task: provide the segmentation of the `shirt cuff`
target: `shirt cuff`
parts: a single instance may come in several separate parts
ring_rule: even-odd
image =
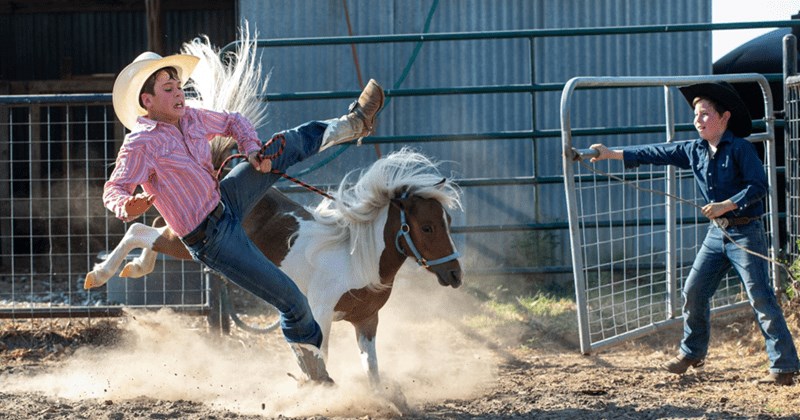
[[[639,162],[634,152],[626,150],[623,150],[623,161],[625,169],[631,169],[636,168],[640,166]]]

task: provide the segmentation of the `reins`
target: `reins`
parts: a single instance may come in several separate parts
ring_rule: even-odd
[[[703,208],[693,202],[663,191],[641,187],[620,177],[610,174],[586,164],[582,158],[583,154],[573,147],[572,152],[574,161],[578,161],[581,166],[596,174],[610,178],[640,191],[655,194],[666,196],[698,209]],[[800,283],[792,274],[790,270],[784,263],[746,248],[737,243],[726,231],[727,225],[727,221],[722,222],[712,218],[712,223],[714,223],[728,240],[740,249],[750,254],[779,266],[786,272],[791,282],[792,287],[796,290],[800,290]]]
[[[286,140],[284,134],[276,134],[276,135],[263,144],[258,154],[259,160],[267,159],[271,160],[276,158],[282,154],[285,148]],[[315,187],[285,173],[285,172],[273,169],[269,173],[277,174],[284,178],[289,180],[312,192],[314,192],[334,201],[333,197],[320,189]],[[232,159],[239,158],[248,159],[248,156],[244,154],[232,154],[226,158],[220,166],[216,175],[217,179],[220,179],[222,172],[225,167]],[[280,140],[279,148],[278,151],[272,154],[266,154],[267,148],[273,144],[276,140]]]

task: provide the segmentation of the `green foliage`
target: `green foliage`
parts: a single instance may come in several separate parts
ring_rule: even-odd
[[[800,260],[789,261],[788,259],[778,259],[782,264],[787,267],[789,273],[789,277],[785,283],[785,287],[784,291],[787,297],[792,301],[800,292],[798,289],[798,282],[800,282]],[[800,247],[800,239],[796,243],[799,249]],[[784,253],[784,257],[788,254]]]
[[[795,280],[800,281],[800,260],[794,260],[789,267],[789,271],[791,275]],[[785,291],[787,297],[792,300],[796,297],[799,291],[796,288],[797,284],[791,281],[791,278],[786,286]],[[789,262],[785,262],[785,264]]]

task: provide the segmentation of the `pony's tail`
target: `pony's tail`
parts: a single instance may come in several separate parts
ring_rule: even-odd
[[[257,129],[267,121],[267,104],[260,98],[266,93],[269,77],[268,73],[262,80],[262,69],[260,57],[256,55],[256,34],[250,38],[248,23],[245,21],[239,32],[239,40],[235,52],[229,52],[221,59],[219,49],[211,45],[207,35],[183,44],[180,53],[196,56],[200,59],[186,88],[193,90],[199,97],[187,101],[190,106],[218,111],[238,112],[248,119]],[[236,144],[234,140],[229,138],[217,138],[211,142],[213,163],[218,167]]]

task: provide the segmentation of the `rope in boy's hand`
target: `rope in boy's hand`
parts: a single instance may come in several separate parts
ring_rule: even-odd
[[[282,154],[285,148],[286,142],[285,136],[279,133],[263,144],[259,152],[255,157],[262,165],[265,160],[269,162],[270,169],[266,171],[260,170],[260,172],[277,174],[309,190],[325,197],[329,199],[334,200],[332,196],[321,190],[298,179],[288,175],[282,171],[271,169],[271,161]],[[225,159],[218,169],[216,176],[218,180],[221,179],[222,172],[230,160],[236,158],[245,158],[253,164],[249,156],[242,154],[233,154]],[[272,154],[267,154],[266,151],[275,141],[280,141],[279,146],[277,151]]]
[[[271,161],[281,155],[285,148],[286,140],[284,134],[277,134],[264,143],[259,151],[254,156],[252,152],[250,156],[243,154],[232,154],[226,158],[217,170],[216,176],[217,180],[221,179],[222,172],[230,160],[237,158],[242,158],[248,160],[258,172],[266,173],[273,172],[272,170]],[[276,141],[280,141],[278,150],[272,154],[266,154],[267,148],[271,146]],[[265,170],[262,170],[265,159],[268,163],[269,168]],[[257,162],[253,162],[253,158],[258,160]]]

